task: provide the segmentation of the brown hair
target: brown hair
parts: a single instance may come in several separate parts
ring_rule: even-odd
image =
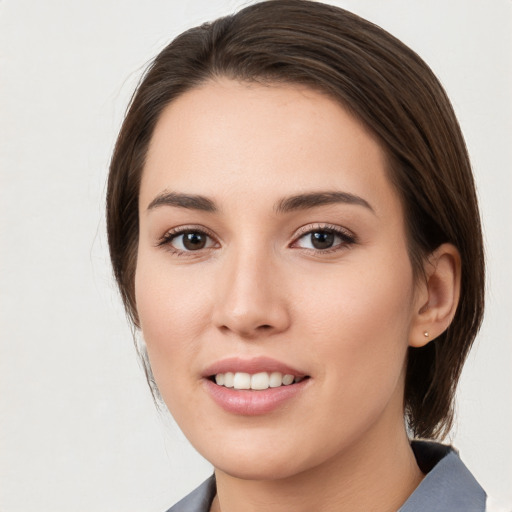
[[[404,403],[410,432],[419,437],[441,437],[448,432],[452,422],[454,394],[463,364],[481,323],[484,300],[484,259],[480,221],[472,173],[463,137],[450,103],[441,85],[427,65],[409,48],[381,28],[340,8],[306,0],[272,0],[250,6],[237,13],[186,31],[170,43],[153,61],[135,92],[118,138],[111,163],[107,196],[107,223],[110,252],[115,276],[127,311],[134,324],[139,325],[134,295],[134,280],[138,239],[138,199],[140,180],[147,150],[154,128],[164,108],[181,94],[209,80],[222,76],[242,81],[303,84],[328,94],[346,107],[376,135],[388,157],[390,176],[401,197],[405,214],[410,256],[416,275],[420,274],[425,257],[444,242],[450,242],[459,250],[462,262],[461,297],[453,322],[446,332],[422,348],[409,348]],[[147,376],[151,377],[151,369],[146,365]]]

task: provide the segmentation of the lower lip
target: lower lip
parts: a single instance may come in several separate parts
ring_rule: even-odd
[[[305,379],[300,382],[286,386],[255,391],[249,390],[237,390],[218,385],[210,380],[206,378],[204,381],[206,390],[215,402],[222,408],[229,413],[248,416],[253,416],[267,414],[277,409],[287,402],[291,400],[304,390],[310,379]]]

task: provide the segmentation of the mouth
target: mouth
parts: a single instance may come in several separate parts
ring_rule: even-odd
[[[204,389],[214,402],[227,412],[234,415],[251,416],[264,415],[280,410],[284,405],[298,399],[310,386],[311,376],[302,371],[276,360],[266,357],[259,357],[248,359],[234,357],[221,360],[208,367],[203,374]]]
[[[231,388],[235,390],[245,390],[262,391],[271,388],[278,388],[284,386],[288,386],[299,383],[310,377],[308,376],[295,375],[290,373],[284,373],[276,371],[264,371],[252,374],[245,372],[233,372],[219,373],[209,376],[208,379],[218,385],[227,388]]]

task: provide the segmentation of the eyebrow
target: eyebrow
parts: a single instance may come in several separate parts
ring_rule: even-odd
[[[345,192],[336,192],[326,191],[324,192],[315,192],[299,194],[284,198],[277,202],[274,209],[277,213],[286,213],[299,210],[303,210],[326,205],[340,203],[362,206],[375,213],[371,205],[364,199],[359,196]],[[164,191],[164,192],[155,197],[148,206],[147,211],[151,210],[161,206],[169,206],[181,208],[198,210],[213,213],[218,212],[218,208],[213,200],[201,195],[188,194]]]
[[[364,199],[359,196],[345,192],[332,192],[328,191],[324,192],[317,192],[300,194],[281,199],[276,205],[274,210],[278,213],[285,213],[298,210],[302,210],[325,205],[340,203],[363,206],[375,214],[375,212],[371,205]]]
[[[170,206],[188,209],[198,210],[208,212],[215,212],[218,210],[214,202],[205,196],[170,192],[165,191],[154,198],[148,206],[147,211],[151,210],[161,206]]]

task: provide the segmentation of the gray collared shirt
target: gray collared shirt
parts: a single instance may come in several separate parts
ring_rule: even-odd
[[[456,451],[451,447],[428,441],[412,441],[412,447],[420,468],[426,475],[422,482],[397,512],[485,512],[486,495],[484,491],[460,459]],[[215,478],[212,476],[178,503],[166,512],[208,512],[216,492]]]

